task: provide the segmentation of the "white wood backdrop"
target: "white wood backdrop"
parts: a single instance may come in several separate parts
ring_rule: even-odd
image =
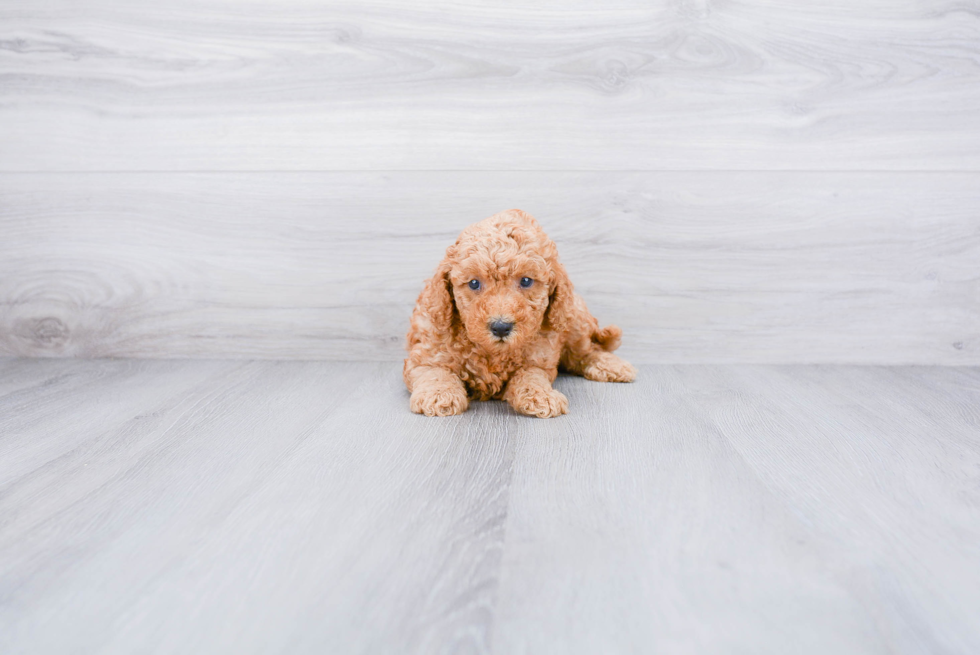
[[[504,208],[521,207],[537,215],[558,243],[576,284],[601,320],[625,327],[623,354],[641,362],[745,361],[980,364],[980,1],[674,2],[488,2],[136,1],[1,0],[0,5],[0,355],[398,359],[414,296],[460,228]]]
[[[630,0],[523,3],[512,0],[362,0],[351,2],[311,0],[3,0],[0,18],[4,78],[0,116],[1,170],[499,170],[852,169],[915,170],[980,169],[980,4],[975,0],[835,0],[803,3],[790,0]]]

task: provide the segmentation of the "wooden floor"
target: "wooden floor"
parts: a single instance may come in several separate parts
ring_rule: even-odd
[[[980,653],[980,370],[973,368],[791,366],[646,366],[635,385],[605,385],[564,377],[556,384],[571,400],[571,415],[550,421],[521,418],[500,403],[479,403],[461,418],[429,419],[409,414],[398,363],[371,363],[0,359],[0,653],[399,653],[403,652],[586,653]]]

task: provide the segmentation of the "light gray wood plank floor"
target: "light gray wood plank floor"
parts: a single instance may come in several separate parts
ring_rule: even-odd
[[[515,653],[977,653],[980,649],[980,370],[973,368],[802,366],[645,366],[633,385],[605,385],[562,376],[556,385],[571,398],[571,414],[551,421],[516,416],[503,403],[478,403],[462,417],[434,420],[410,414],[397,363],[0,359],[0,653],[262,652],[317,653],[482,652]]]

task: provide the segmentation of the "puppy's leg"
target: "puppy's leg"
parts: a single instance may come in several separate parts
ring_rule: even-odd
[[[636,378],[637,370],[631,364],[614,354],[597,347],[593,347],[582,353],[567,352],[562,358],[562,366],[567,371],[584,377],[590,380],[605,382],[631,382]]]
[[[555,417],[568,412],[568,399],[561,393],[553,389],[551,385],[551,377],[542,368],[530,367],[518,371],[510,378],[503,397],[517,412],[527,415],[543,418]]]
[[[600,349],[594,349],[584,360],[582,374],[586,379],[604,382],[631,382],[636,379],[637,371],[631,364],[614,354]]]
[[[421,366],[411,371],[411,394],[410,405],[411,411],[429,416],[449,416],[463,413],[468,408],[468,397],[464,386],[460,378],[447,369],[437,367]]]

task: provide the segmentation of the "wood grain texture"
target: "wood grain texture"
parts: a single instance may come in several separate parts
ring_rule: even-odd
[[[399,360],[411,308],[424,281],[463,226],[514,205],[534,213],[553,237],[577,287],[601,321],[625,328],[623,355],[638,362],[808,362],[980,364],[980,177],[973,173],[443,173],[16,174],[0,177],[0,354],[30,356],[121,357],[199,357]]]
[[[980,368],[645,366],[633,385],[606,385],[563,376],[556,383],[571,402],[571,415],[545,421],[516,416],[501,402],[477,403],[461,418],[428,419],[411,414],[396,364],[299,362],[0,360],[0,651],[7,653],[258,652],[699,653],[973,653],[980,649],[980,568],[980,494]]]
[[[518,435],[494,642],[501,652],[898,653],[971,653],[979,647],[980,632],[973,618],[980,609],[980,499],[976,485],[980,450],[980,377],[976,369],[745,367],[645,367],[639,385],[625,389],[573,382],[571,397],[579,413],[566,422],[530,425]]]
[[[761,170],[980,170],[980,4],[974,0],[826,2],[668,0],[603,3],[430,2],[198,1],[138,2],[37,0],[3,3],[0,12],[0,171],[196,170]]]
[[[109,362],[39,364],[53,377],[0,402],[0,441],[6,449],[0,465],[0,590],[0,648],[4,653],[91,652],[396,652],[486,651],[502,538],[511,450],[505,431],[510,419],[499,405],[463,421],[429,422],[406,411],[407,396],[394,366],[366,364],[113,361]],[[120,407],[119,386],[128,399],[142,397],[143,406]],[[378,398],[396,404],[379,413]],[[75,371],[71,379],[57,373],[60,368]],[[61,400],[60,411],[51,407],[53,397]]]

